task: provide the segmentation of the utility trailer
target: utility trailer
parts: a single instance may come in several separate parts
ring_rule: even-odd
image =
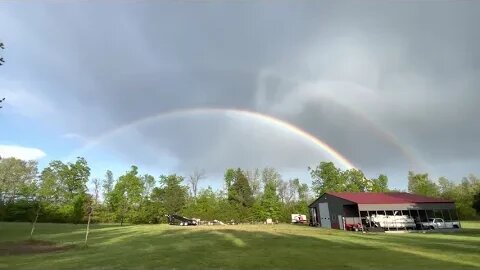
[[[197,220],[193,219],[191,219],[177,215],[166,215],[167,218],[170,225],[190,226],[194,226],[198,225],[198,224]]]
[[[307,217],[306,215],[296,214],[291,214],[291,223],[294,224],[306,224],[307,222]]]

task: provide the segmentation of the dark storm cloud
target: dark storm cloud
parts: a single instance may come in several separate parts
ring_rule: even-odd
[[[47,100],[57,113],[47,113],[52,125],[60,125],[66,132],[91,138],[129,122],[166,111],[196,107],[236,108],[260,111],[287,120],[323,139],[367,172],[383,172],[397,175],[410,169],[432,169],[436,175],[450,174],[454,177],[479,169],[472,165],[478,159],[480,130],[478,104],[480,100],[480,33],[477,29],[480,3],[469,1],[404,2],[382,1],[323,2],[317,1],[263,2],[125,2],[118,4],[79,1],[74,3],[3,2],[0,6],[0,29],[11,48],[9,57],[15,59],[2,80],[28,82],[27,92],[32,100]],[[107,149],[131,161],[156,166],[170,157],[170,165],[185,170],[200,166],[212,171],[221,171],[226,166],[276,166],[280,168],[303,170],[317,160],[328,157],[285,132],[255,122],[215,115],[208,117],[176,118],[146,125],[109,140]],[[413,162],[401,152],[410,150],[416,158]],[[139,139],[140,145],[131,145],[132,138]],[[444,170],[440,164],[447,164],[450,171]],[[396,136],[393,143],[387,133]]]

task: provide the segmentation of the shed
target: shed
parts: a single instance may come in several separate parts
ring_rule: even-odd
[[[346,225],[359,224],[367,227],[371,224],[367,224],[371,216],[376,215],[394,216],[397,215],[408,216],[419,222],[426,222],[431,218],[442,218],[446,221],[458,221],[458,216],[455,204],[453,201],[437,198],[428,197],[404,192],[387,192],[381,193],[359,192],[326,192],[309,205],[310,215],[310,225],[327,228],[344,229]]]

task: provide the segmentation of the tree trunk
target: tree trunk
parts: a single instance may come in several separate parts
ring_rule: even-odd
[[[91,219],[91,214],[88,215],[88,220],[86,233],[85,240],[85,246],[87,246],[87,243],[89,231],[89,227]]]
[[[30,239],[33,239],[33,235],[35,228],[35,226],[37,222],[39,216],[40,208],[40,204],[37,210],[35,219],[32,225],[31,233],[30,235]]]

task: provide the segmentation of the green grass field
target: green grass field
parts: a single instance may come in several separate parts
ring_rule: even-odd
[[[0,268],[9,269],[115,269],[133,268],[138,269],[167,268],[188,269],[211,268],[234,269],[374,269],[480,269],[480,222],[463,222],[464,230],[452,233],[366,234],[291,225],[257,225],[181,227],[165,225],[139,225],[135,226],[93,225],[90,234],[88,248],[83,247],[85,225],[57,224],[41,224],[37,226],[35,239],[51,241],[61,244],[75,245],[72,249],[63,252],[21,255],[0,255]],[[29,223],[0,223],[0,245],[6,246],[14,242],[28,239],[30,228]]]

